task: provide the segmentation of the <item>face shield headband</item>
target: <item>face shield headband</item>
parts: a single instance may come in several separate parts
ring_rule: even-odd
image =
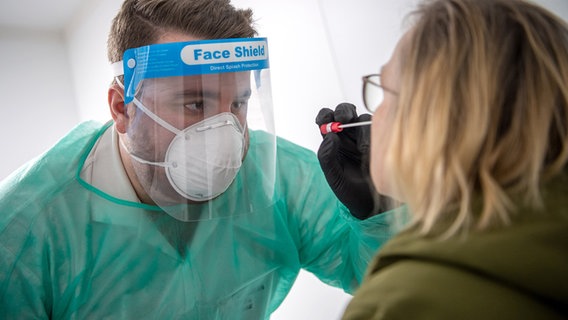
[[[275,142],[269,71],[267,38],[236,39],[206,40],[151,45],[127,50],[123,56],[123,60],[112,65],[115,77],[124,75],[124,84],[118,81],[123,88],[125,105],[131,103],[161,127],[176,135],[171,141],[165,142],[156,135],[147,140],[168,145],[163,155],[158,151],[150,155],[138,153],[135,148],[121,144],[135,162],[162,168],[148,173],[139,166],[134,170],[147,194],[159,207],[178,220],[192,221],[254,212],[272,205],[275,165]],[[202,115],[202,119],[181,124],[175,120],[187,117],[185,111],[175,111],[165,102],[169,97],[178,95],[177,87],[180,92],[202,90],[201,96],[211,96],[201,103],[208,112]],[[236,111],[232,108],[222,109],[224,97],[240,91],[247,92],[245,101],[238,101],[246,106],[245,111]],[[246,161],[241,162],[245,148],[245,132],[249,134],[250,144]],[[147,131],[146,135],[156,132],[141,125],[133,131]],[[167,189],[176,190],[176,196],[167,193]],[[170,186],[165,187],[166,180]]]
[[[183,42],[150,45],[126,50],[123,56],[123,60],[112,64],[113,71],[115,77],[124,75],[125,104],[130,103],[134,98],[140,83],[144,79],[232,72],[255,71],[256,81],[260,78],[260,70],[269,69],[268,46],[266,38],[237,38],[233,39],[206,40]]]

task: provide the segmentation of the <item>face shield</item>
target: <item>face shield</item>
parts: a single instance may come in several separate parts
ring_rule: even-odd
[[[145,191],[144,202],[154,203],[170,215],[181,221],[193,221],[253,213],[272,205],[275,169],[275,141],[267,40],[263,38],[209,40],[151,45],[127,50],[122,61],[113,65],[116,76],[124,75],[125,104],[129,118],[129,126],[121,145],[129,154],[138,185]]]

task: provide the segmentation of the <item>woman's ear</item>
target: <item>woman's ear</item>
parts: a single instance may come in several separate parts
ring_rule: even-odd
[[[117,83],[113,83],[108,90],[108,101],[111,114],[112,118],[114,119],[115,125],[117,131],[122,134],[126,133],[129,118],[127,112],[124,102],[124,91]]]

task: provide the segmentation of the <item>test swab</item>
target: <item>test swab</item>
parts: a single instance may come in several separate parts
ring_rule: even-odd
[[[331,122],[320,126],[320,130],[322,134],[327,134],[332,132],[335,133],[343,131],[344,128],[362,126],[371,125],[372,121],[363,121],[361,122],[357,122],[353,123],[343,124],[339,122]]]

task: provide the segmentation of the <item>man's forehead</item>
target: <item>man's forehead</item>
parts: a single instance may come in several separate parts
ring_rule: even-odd
[[[238,73],[210,74],[202,75],[183,76],[148,79],[144,79],[144,87],[148,88],[153,87],[158,90],[165,90],[169,91],[176,90],[207,90],[209,91],[216,90],[238,89],[249,90],[251,86],[250,81],[250,72],[240,72]]]
[[[172,84],[176,83],[181,84],[189,84],[193,83],[197,84],[204,83],[246,83],[250,82],[250,72],[241,72],[237,73],[209,74],[168,77],[155,78],[145,79],[146,82],[150,82],[158,84]]]

